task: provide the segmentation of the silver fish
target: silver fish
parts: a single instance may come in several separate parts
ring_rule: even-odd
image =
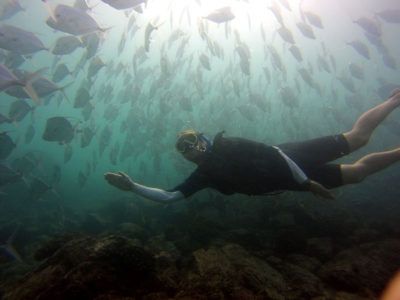
[[[389,23],[400,23],[400,9],[389,9],[376,13],[376,14],[378,17]]]
[[[0,65],[0,92],[3,91],[11,89],[9,88],[17,87],[21,88],[24,93],[29,97],[33,99],[35,102],[40,103],[39,98],[33,86],[32,87],[33,82],[37,79],[39,75],[43,70],[42,69],[34,73],[32,73],[28,76],[22,79],[16,77],[8,68],[1,64]]]
[[[77,38],[74,36],[65,36],[57,39],[55,45],[52,50],[51,52],[55,55],[65,55],[70,54],[76,50],[78,48],[83,46],[82,42]]]
[[[25,140],[25,144],[27,144],[31,143],[32,140],[35,134],[35,127],[31,124],[30,124],[27,129],[24,136]]]
[[[16,144],[12,141],[11,137],[6,133],[8,132],[0,132],[0,160],[4,160],[5,159],[9,156],[16,146]]]
[[[57,83],[61,81],[67,76],[73,74],[63,62],[62,64],[58,65],[55,70],[52,78],[55,83]]]
[[[211,69],[209,58],[209,57],[204,54],[201,54],[199,58],[199,60],[201,64],[205,69],[210,71]]]
[[[302,34],[304,36],[311,39],[315,39],[315,36],[312,27],[307,24],[303,22],[300,22],[296,23],[296,25],[299,30]]]
[[[83,10],[65,5],[60,4],[52,11],[49,18],[47,19],[46,24],[53,29],[74,35],[83,35],[98,31],[106,31],[107,29],[100,28],[96,21],[88,14]]]
[[[138,6],[143,3],[147,4],[147,0],[101,0],[105,3],[116,9],[121,10],[132,8],[134,8]]]
[[[293,35],[290,30],[283,26],[277,30],[278,34],[280,35],[283,40],[291,44],[295,44],[295,42],[293,36]]]
[[[46,124],[45,129],[42,136],[43,140],[51,142],[57,142],[61,144],[67,144],[71,142],[74,136],[75,131],[71,123],[64,117],[52,117],[47,120]]]
[[[154,26],[150,21],[146,27],[145,32],[145,43],[144,47],[147,53],[149,50],[151,39],[151,33],[159,27]]]
[[[315,27],[322,29],[324,28],[321,18],[316,14],[312,12],[308,11],[303,11],[302,13],[308,21],[309,22]]]
[[[27,31],[11,25],[6,25],[4,24],[0,26],[0,48],[20,54],[30,54],[35,53],[42,50],[48,50],[41,41],[32,33]]]
[[[22,174],[1,163],[0,164],[0,186],[4,186],[8,184],[13,183],[22,179]],[[1,139],[1,135],[0,137]]]
[[[298,62],[302,62],[303,60],[303,58],[299,48],[295,45],[292,45],[289,49],[289,50],[293,56]]]
[[[227,22],[233,20],[235,17],[233,13],[232,12],[230,7],[226,6],[215,10],[211,12],[211,13],[204,17],[203,18],[213,22],[218,23],[218,24]]]
[[[19,122],[23,120],[29,112],[33,112],[35,107],[31,107],[26,101],[22,100],[15,100],[10,106],[8,117],[15,122]]]
[[[361,66],[360,66],[355,63],[350,63],[349,66],[349,70],[351,75],[355,78],[356,78],[360,80],[364,80],[365,77],[364,72]]]
[[[57,91],[61,91],[64,95],[66,97],[64,90],[69,84],[65,86],[61,87],[57,85],[53,82],[46,78],[41,76],[37,76],[32,84],[33,90],[36,92],[38,97],[45,97]],[[21,99],[29,98],[30,95],[26,92],[26,88],[25,90],[18,86],[8,88],[5,92],[11,96]],[[14,73],[20,80],[25,81],[33,76],[33,74],[29,72],[24,72],[19,70]]]
[[[0,21],[3,21],[10,18],[19,12],[24,10],[24,8],[20,5],[18,0],[3,0],[0,6]]]
[[[382,30],[380,24],[376,21],[372,19],[366,17],[362,17],[354,21],[354,23],[359,25],[363,30],[372,35],[377,36],[381,36],[382,34]]]
[[[370,55],[368,47],[362,42],[358,40],[354,40],[348,43],[347,44],[351,46],[356,52],[365,58],[369,60],[370,59]]]

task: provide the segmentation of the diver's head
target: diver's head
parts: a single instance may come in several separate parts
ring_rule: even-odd
[[[209,151],[211,147],[210,141],[200,132],[196,131],[192,129],[188,129],[179,133],[176,143],[176,147],[177,151],[181,153],[185,158],[196,163],[200,161],[203,156],[203,154]]]

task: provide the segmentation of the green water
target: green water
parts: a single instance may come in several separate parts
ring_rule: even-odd
[[[383,100],[377,92],[380,87],[387,83],[397,84],[400,80],[400,74],[397,65],[392,69],[384,65],[381,53],[364,37],[364,30],[352,21],[364,16],[376,20],[382,29],[382,41],[391,56],[400,64],[399,26],[374,18],[372,12],[400,7],[396,1],[315,1],[290,1],[291,12],[278,2],[268,1],[184,1],[150,0],[142,13],[118,11],[100,1],[87,2],[92,8],[89,12],[102,28],[110,28],[104,33],[98,32],[102,41],[96,55],[106,64],[86,87],[90,90],[94,110],[88,122],[83,120],[81,110],[72,108],[77,90],[86,79],[89,59],[76,77],[68,76],[58,85],[66,87],[65,92],[69,101],[59,91],[50,96],[49,104],[37,106],[33,115],[16,124],[2,124],[1,129],[8,132],[17,145],[5,163],[9,163],[28,153],[35,152],[40,160],[32,174],[51,185],[53,166],[61,166],[61,181],[51,186],[61,199],[51,191],[43,195],[44,201],[61,201],[62,206],[79,210],[92,209],[111,199],[129,196],[108,185],[103,178],[104,172],[123,170],[140,183],[167,189],[177,185],[194,169],[194,165],[186,161],[173,149],[177,133],[183,129],[196,128],[210,137],[224,129],[227,135],[254,139],[270,144],[305,139],[347,131],[361,113]],[[66,35],[47,26],[45,22],[50,15],[42,2],[20,1],[25,11],[3,22],[33,32],[48,48],[52,48],[57,38]],[[72,159],[64,164],[65,145],[44,141],[42,137],[47,119],[54,116],[65,116],[78,129],[70,145],[73,149]],[[394,128],[398,122],[398,111],[390,116],[391,123],[379,128],[368,146],[344,160],[353,161],[363,154],[396,146],[400,134]],[[29,192],[23,183],[4,187],[3,204],[8,219],[25,204],[23,199]],[[296,45],[302,53],[303,62],[297,62],[288,49],[292,46],[283,40],[277,31],[281,26],[268,8],[275,4],[281,12],[286,27],[292,32]],[[54,57],[49,51],[41,51],[27,58],[20,68],[33,71],[45,67],[49,68],[44,77],[51,78]],[[323,30],[312,26],[316,39],[306,39],[296,26],[305,11],[316,13],[323,22]],[[216,24],[201,18],[214,9],[230,5],[236,18],[226,24]],[[365,80],[351,79],[356,90],[350,93],[337,78],[350,78],[348,63],[356,63],[364,70]],[[150,48],[143,59],[137,59],[135,71],[133,59],[145,44],[145,29],[150,21],[160,27],[151,34]],[[89,147],[80,148],[81,129],[89,124],[97,131]],[[128,141],[130,145],[127,152],[132,154],[113,165],[110,160],[110,150],[118,144],[120,153]],[[354,51],[347,43],[353,40],[360,40],[368,46],[371,58],[367,60]],[[80,47],[70,55],[60,58],[72,71],[86,50]],[[135,34],[127,33],[124,50],[118,54],[118,46],[132,15],[138,28]],[[113,132],[103,155],[99,156],[99,141],[101,133],[107,125]],[[248,75],[241,70],[238,46],[250,49]],[[290,87],[297,102],[290,106],[283,100],[280,92],[283,87]],[[6,115],[14,98],[1,93],[1,112]],[[103,115],[112,103],[120,112],[115,120],[107,121]],[[36,133],[32,142],[25,145],[24,135],[30,123],[34,125]],[[300,68],[305,68],[312,78],[314,87],[310,87],[300,76]],[[208,57],[211,70],[205,69],[198,58],[203,54]],[[83,172],[88,178],[83,188],[78,185],[78,172]],[[279,56],[284,69],[280,69],[273,61],[272,47]],[[167,42],[178,28],[184,33],[172,43]],[[119,95],[127,90],[130,100],[122,104]],[[50,1],[51,8],[61,3],[72,5],[73,1]],[[323,71],[319,59],[328,63],[330,72]],[[118,64],[123,64],[123,71],[117,76],[114,71]],[[104,98],[105,86],[112,88],[111,96]],[[396,176],[397,171],[391,169],[381,176]],[[375,189],[386,190],[383,179]],[[199,33],[200,25],[208,38],[202,39]],[[122,122],[128,124],[128,130],[121,131]],[[154,205],[132,195],[134,200]],[[179,47],[184,47],[183,53],[177,55]],[[269,71],[270,79],[265,74],[264,67]]]

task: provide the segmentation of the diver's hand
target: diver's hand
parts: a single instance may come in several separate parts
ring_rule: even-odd
[[[335,199],[334,194],[319,183],[315,181],[311,180],[310,179],[309,188],[309,189],[315,196],[320,197],[327,199]]]
[[[134,190],[135,184],[128,175],[122,172],[115,173],[109,172],[108,172],[104,174],[104,178],[106,179],[108,183],[124,191],[132,191]]]

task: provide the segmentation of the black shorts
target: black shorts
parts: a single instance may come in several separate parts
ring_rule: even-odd
[[[350,150],[348,143],[343,134],[338,134],[299,142],[285,143],[286,144],[276,145],[299,166],[309,178],[318,182],[329,188],[333,188],[343,185],[340,164],[327,164],[330,162],[346,155],[349,154]]]

